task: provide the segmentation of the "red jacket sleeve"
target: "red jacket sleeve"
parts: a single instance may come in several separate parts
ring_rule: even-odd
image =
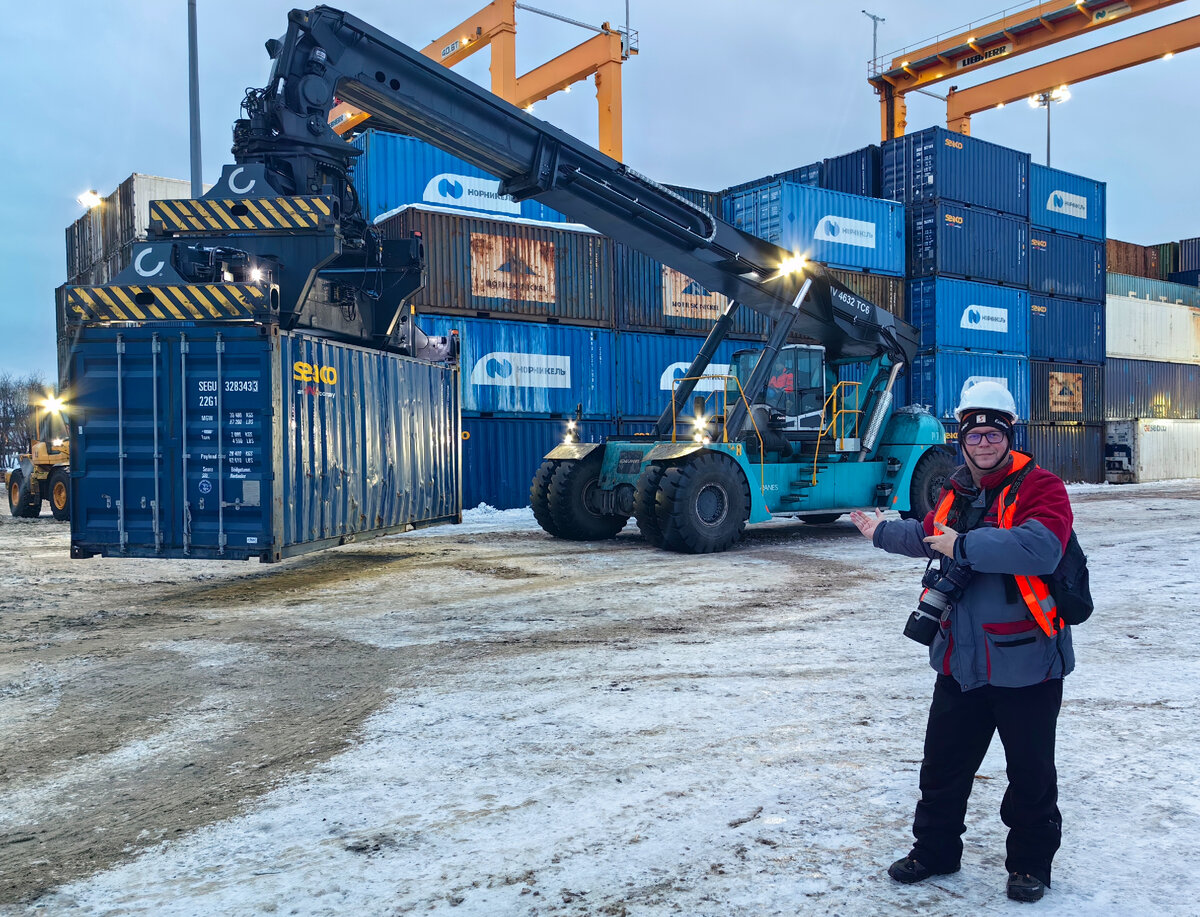
[[[1030,519],[1037,520],[1058,537],[1065,550],[1073,524],[1073,514],[1065,487],[1060,478],[1045,469],[1037,468],[1026,476],[1019,486],[1013,524],[1017,526]]]

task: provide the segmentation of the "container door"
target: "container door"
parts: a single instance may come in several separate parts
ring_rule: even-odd
[[[159,334],[121,333],[103,329],[74,346],[71,356],[72,402],[72,536],[73,542],[121,553],[153,555],[169,543],[169,508],[175,504],[177,483],[165,456],[170,399],[170,388],[166,360],[167,344]]]
[[[265,338],[230,337],[222,332],[205,330],[192,334],[181,334],[169,343],[173,387],[171,402],[177,414],[172,418],[169,454],[179,493],[170,522],[172,543],[197,556],[253,557],[270,545],[271,450],[269,440],[271,371],[269,344]]]

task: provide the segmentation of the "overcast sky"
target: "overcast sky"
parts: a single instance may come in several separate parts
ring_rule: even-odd
[[[133,171],[179,178],[189,177],[186,0],[51,0],[3,17],[0,74],[10,94],[8,135],[0,150],[7,187],[0,200],[5,242],[0,258],[0,371],[37,371],[55,377],[53,289],[65,281],[64,229],[83,212],[74,198],[88,187],[107,195]],[[625,159],[632,167],[658,180],[713,189],[879,142],[879,105],[865,78],[872,37],[862,0],[758,0],[703,4],[681,0],[630,0],[632,25],[640,34],[640,54],[623,66]],[[1053,165],[1108,182],[1108,235],[1143,244],[1200,235],[1200,179],[1196,159],[1200,133],[1195,86],[1200,85],[1200,50],[1072,87],[1072,99],[1053,110]],[[198,0],[204,179],[213,182],[230,156],[230,129],[246,87],[264,85],[269,68],[262,42],[286,31],[286,0]],[[880,55],[992,17],[1002,0],[866,0],[868,10],[887,19],[879,28]],[[379,29],[420,48],[483,5],[483,0],[360,0],[344,6]],[[1185,0],[1162,11],[1112,25],[1093,36],[990,68],[963,86],[1198,13],[1200,0]],[[1045,113],[1020,104],[973,118],[973,135],[1045,157]],[[532,68],[589,36],[586,32],[518,10],[518,72]],[[594,92],[588,83],[539,104],[534,113],[594,144],[597,138]],[[536,0],[531,4],[592,23],[625,20],[622,0]],[[909,103],[909,131],[945,122],[942,102],[918,96]],[[459,72],[487,84],[487,51],[463,63]]]

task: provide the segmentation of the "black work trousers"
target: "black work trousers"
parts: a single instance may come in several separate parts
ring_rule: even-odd
[[[1006,755],[1008,785],[1001,807],[1001,818],[1008,828],[1006,870],[1035,876],[1050,885],[1052,859],[1061,842],[1061,817],[1057,804],[1057,777],[1054,758],[1056,723],[1062,700],[1062,678],[1017,689],[987,685],[964,692],[951,676],[937,676],[928,721],[920,779],[921,798],[916,807],[913,831],[916,840],[910,856],[935,872],[951,872],[959,866],[967,805],[974,779],[994,734],[998,730]]]

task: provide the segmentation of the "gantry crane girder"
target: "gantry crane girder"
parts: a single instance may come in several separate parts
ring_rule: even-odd
[[[903,135],[906,127],[906,94],[1001,61],[1094,31],[1118,21],[1158,10],[1183,0],[1048,0],[1010,11],[998,19],[969,26],[966,30],[922,46],[900,52],[888,62],[873,60],[868,79],[881,96],[881,135],[884,140]]]
[[[628,56],[637,52],[630,39],[604,22],[598,34],[520,77],[516,75],[515,44],[515,0],[496,0],[422,48],[420,53],[451,68],[485,46],[490,48],[491,92],[521,108],[526,108],[556,92],[568,89],[573,84],[594,75],[597,96],[600,150],[620,162],[623,151],[620,65]],[[330,122],[337,133],[344,134],[368,119],[370,115],[342,102],[330,112]]]
[[[1083,81],[1162,58],[1165,54],[1176,53],[1200,47],[1200,16],[1196,16],[1141,33],[963,90],[951,88],[947,100],[947,123],[950,129],[969,135],[970,119],[973,114],[1041,93],[1052,87]]]

